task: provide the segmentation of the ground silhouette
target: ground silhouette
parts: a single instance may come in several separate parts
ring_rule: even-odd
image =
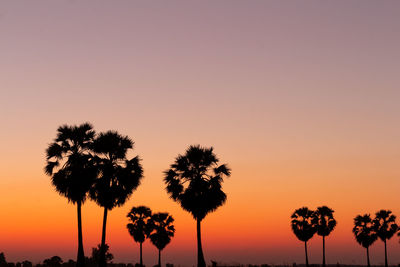
[[[206,265],[203,253],[201,239],[201,221],[205,218],[207,214],[215,210],[220,206],[224,204],[226,200],[226,195],[222,190],[221,184],[224,177],[229,177],[232,171],[224,164],[218,165],[219,160],[214,152],[212,147],[208,148],[197,145],[191,145],[186,151],[185,155],[178,155],[174,163],[170,165],[170,169],[166,170],[164,180],[166,184],[166,189],[172,199],[178,202],[184,210],[188,211],[193,216],[197,223],[197,238],[198,256],[197,267],[205,267]]]

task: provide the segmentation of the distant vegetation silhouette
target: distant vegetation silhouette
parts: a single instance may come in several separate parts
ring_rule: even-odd
[[[77,205],[78,229],[78,244],[77,267],[81,267],[85,265],[85,259],[83,246],[81,210],[81,205],[85,202],[87,194],[96,178],[97,172],[91,151],[95,134],[92,125],[87,122],[78,126],[70,126],[66,125],[60,126],[57,130],[57,135],[53,142],[48,147],[46,151],[46,157],[47,163],[45,169],[45,173],[51,176],[51,180],[57,192],[67,198],[71,202]]]
[[[103,251],[105,251],[105,257],[104,257],[106,264],[112,261],[114,257],[112,253],[110,251],[108,244],[103,244],[105,245],[99,244],[97,245],[99,246],[92,248],[91,258],[88,260],[95,266],[96,266],[100,265],[100,261],[102,260],[102,249],[104,249]]]
[[[101,244],[99,258],[99,267],[106,267],[106,249],[105,245],[106,239],[106,232],[107,212],[115,207],[124,205],[134,190],[138,187],[143,176],[143,170],[138,156],[128,160],[126,157],[128,150],[133,148],[133,141],[127,136],[123,136],[114,131],[106,131],[108,132],[98,134],[93,143],[93,150],[96,154],[95,161],[98,172],[98,176],[90,190],[90,197],[100,206],[104,209]]]
[[[316,222],[317,234],[322,237],[323,243],[323,259],[322,266],[324,267],[326,266],[325,249],[325,237],[329,235],[334,229],[337,223],[333,216],[334,210],[331,209],[326,206],[320,206],[322,207],[318,207],[314,213],[316,218]]]
[[[174,235],[175,231],[175,228],[173,224],[174,220],[172,216],[167,213],[156,213],[151,216],[150,225],[152,231],[149,237],[152,243],[158,250],[158,267],[161,267],[161,251],[170,243],[171,239]]]
[[[367,266],[370,267],[369,247],[376,241],[378,237],[376,232],[375,229],[373,221],[368,213],[363,215],[357,215],[354,219],[354,225],[353,230],[352,230],[355,236],[357,242],[366,249],[367,255]]]
[[[317,220],[314,212],[306,207],[302,207],[294,211],[291,217],[291,223],[292,229],[294,233],[299,240],[304,242],[305,248],[305,254],[306,266],[308,267],[309,265],[307,249],[307,242],[313,237],[317,230],[316,224]]]
[[[197,145],[191,145],[186,151],[185,155],[178,155],[175,161],[165,173],[165,177],[166,189],[172,199],[178,202],[184,210],[188,211],[193,216],[197,223],[197,236],[198,258],[197,267],[205,267],[206,265],[203,253],[201,239],[201,221],[205,218],[207,214],[215,210],[220,206],[224,204],[226,200],[226,195],[222,190],[221,184],[224,177],[229,177],[232,171],[224,164],[218,165],[219,160],[213,151],[212,147],[208,148]]]
[[[381,210],[377,212],[376,211],[375,218],[373,221],[375,230],[378,237],[384,242],[385,260],[385,267],[388,267],[387,250],[387,240],[388,240],[399,230],[398,226],[395,221],[396,220],[396,216],[392,214],[393,213],[389,210]]]
[[[131,222],[127,224],[128,233],[133,237],[134,241],[140,243],[140,267],[143,267],[142,250],[142,245],[144,241],[148,238],[152,230],[151,223],[150,224],[152,213],[151,209],[145,206],[139,206],[137,207],[132,207],[131,211],[130,211],[127,216]]]

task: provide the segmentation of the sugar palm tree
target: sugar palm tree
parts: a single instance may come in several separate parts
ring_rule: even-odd
[[[175,230],[173,223],[174,221],[173,217],[167,213],[157,213],[152,215],[151,220],[151,225],[152,231],[149,237],[153,245],[157,247],[159,254],[158,263],[158,267],[161,267],[161,252],[170,242],[172,237],[174,236]]]
[[[100,206],[104,208],[102,232],[101,247],[99,258],[99,267],[106,267],[106,226],[108,210],[112,210],[114,207],[121,206],[128,200],[134,190],[138,187],[143,176],[143,170],[138,157],[130,159],[126,157],[128,150],[133,149],[133,142],[129,137],[121,135],[114,131],[109,131],[104,133],[100,133],[94,141],[93,150],[97,154],[96,161],[99,172],[98,178],[95,181],[90,191],[90,197]]]
[[[219,160],[213,151],[213,147],[207,148],[196,145],[189,147],[184,155],[178,155],[175,161],[165,173],[166,190],[170,194],[171,198],[179,203],[183,209],[189,212],[197,222],[197,236],[198,258],[198,267],[206,267],[203,253],[201,239],[201,221],[205,218],[207,214],[215,210],[220,206],[224,204],[226,200],[226,195],[222,190],[221,184],[225,176],[229,177],[232,171],[224,164],[218,165]]]
[[[318,207],[314,214],[315,214],[316,226],[318,235],[322,236],[323,244],[323,264],[322,262],[323,267],[327,266],[326,265],[325,254],[325,237],[329,235],[334,229],[337,223],[333,216],[334,210],[331,209],[326,206],[321,206],[323,207]]]
[[[152,213],[149,207],[143,206],[136,207],[132,207],[131,211],[129,212],[127,216],[131,222],[127,224],[127,228],[130,235],[133,237],[134,241],[140,243],[140,266],[143,267],[142,252],[142,245],[146,238],[148,238],[152,230],[151,224],[150,222]]]
[[[374,227],[378,237],[384,242],[385,256],[385,267],[389,266],[388,265],[387,254],[387,244],[386,246],[387,240],[389,240],[398,230],[398,226],[395,221],[396,220],[396,216],[392,214],[393,213],[389,210],[381,210],[377,212],[376,211],[376,215],[374,221],[373,219]]]
[[[46,157],[47,163],[45,169],[45,173],[51,176],[52,183],[58,193],[65,197],[72,203],[77,205],[78,229],[78,245],[77,266],[80,267],[84,266],[85,262],[82,233],[81,205],[85,202],[87,194],[92,185],[97,174],[97,171],[93,163],[93,158],[91,150],[95,133],[92,126],[88,122],[77,126],[70,126],[66,125],[60,126],[57,130],[57,135],[53,142],[48,147],[46,151]]]
[[[296,236],[299,240],[304,242],[305,248],[305,252],[306,266],[309,267],[307,248],[307,241],[313,237],[317,230],[316,226],[316,222],[314,212],[306,207],[302,207],[294,211],[291,217],[291,224],[292,230]]]
[[[369,214],[365,214],[363,215],[357,215],[354,219],[354,225],[353,230],[352,230],[355,236],[357,242],[366,249],[367,255],[367,263],[368,267],[370,267],[369,248],[377,239],[378,237],[374,227],[373,222]]]

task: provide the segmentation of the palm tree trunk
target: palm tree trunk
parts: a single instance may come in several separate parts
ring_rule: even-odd
[[[307,267],[309,266],[308,258],[307,247],[307,243],[305,240],[305,252],[306,266]]]
[[[369,251],[369,247],[366,248],[367,252],[367,266],[370,267]]]
[[[83,246],[82,227],[81,208],[81,201],[77,202],[77,208],[78,226],[78,248],[77,263],[77,267],[84,267],[85,265],[85,259]]]
[[[106,231],[107,213],[108,209],[104,207],[103,224],[102,231],[102,235],[100,251],[99,263],[99,267],[106,267],[106,256],[105,258],[106,250],[105,244],[106,236]]]
[[[322,236],[323,240],[323,261],[322,266],[325,267],[326,266],[325,257],[325,236]]]
[[[143,267],[142,252],[142,242],[140,242],[140,266]]]
[[[198,255],[198,267],[206,267],[205,261],[202,248],[201,237],[201,224],[200,226],[201,220],[197,219],[197,237]]]
[[[384,241],[385,255],[385,267],[388,267],[387,252],[386,238]]]
[[[159,255],[158,262],[158,266],[161,267],[161,251],[159,248]]]

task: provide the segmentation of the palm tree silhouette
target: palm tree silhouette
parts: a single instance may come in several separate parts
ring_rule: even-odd
[[[133,237],[134,241],[140,243],[140,266],[143,267],[142,252],[142,245],[146,238],[148,238],[152,230],[151,224],[150,222],[152,213],[149,207],[143,206],[136,207],[132,207],[131,211],[129,212],[127,216],[131,222],[127,224],[128,233]]]
[[[365,248],[366,248],[367,254],[367,263],[368,267],[370,267],[369,248],[377,239],[378,237],[374,227],[373,222],[369,214],[364,214],[363,216],[359,215],[354,218],[354,225],[353,230],[352,230],[355,236],[357,242]]]
[[[398,225],[395,223],[396,217],[390,210],[381,210],[376,213],[375,219],[373,221],[374,227],[378,237],[384,242],[385,254],[385,267],[389,266],[388,265],[387,254],[387,248],[386,244],[389,239],[396,233],[398,229]]]
[[[66,125],[60,126],[57,130],[57,135],[53,142],[48,147],[46,151],[46,159],[47,163],[45,169],[45,173],[51,176],[51,180],[57,192],[68,199],[72,203],[77,205],[78,229],[78,244],[77,267],[81,267],[85,265],[85,260],[83,246],[82,230],[81,205],[85,202],[87,194],[96,177],[97,173],[90,150],[93,144],[93,140],[95,133],[91,124],[85,123],[78,126],[70,126]]]
[[[294,211],[294,212],[291,216],[292,220],[291,221],[291,226],[294,233],[299,240],[305,242],[305,252],[306,266],[309,267],[307,248],[307,241],[313,237],[317,230],[316,225],[316,220],[314,214],[314,212],[306,207],[302,207]]]
[[[207,148],[196,145],[189,147],[186,151],[185,155],[178,155],[174,163],[170,165],[170,169],[164,172],[165,176],[164,180],[167,185],[166,188],[172,199],[180,203],[181,207],[192,215],[197,222],[198,267],[204,267],[206,266],[202,249],[201,238],[201,221],[205,218],[207,214],[215,210],[220,206],[224,204],[226,200],[226,195],[222,190],[221,184],[225,175],[229,177],[232,171],[224,164],[218,165],[219,160],[213,151],[213,147]]]
[[[314,212],[317,231],[318,235],[322,236],[323,242],[323,264],[322,262],[323,267],[327,266],[326,265],[325,254],[325,237],[329,235],[334,229],[337,223],[333,216],[333,214],[334,210],[331,209],[326,206],[321,206],[323,207],[318,207],[316,211]]]
[[[159,254],[158,262],[158,266],[161,267],[161,252],[170,242],[172,237],[174,236],[175,230],[173,223],[174,221],[173,217],[166,213],[157,213],[152,215],[151,220],[151,224],[152,232],[149,237],[153,245],[157,247]]]
[[[126,157],[128,150],[133,148],[133,142],[129,137],[121,135],[114,131],[108,131],[104,133],[100,133],[94,141],[93,150],[97,154],[96,161],[99,172],[98,180],[96,179],[90,191],[90,196],[99,206],[104,207],[103,223],[102,230],[101,248],[99,258],[99,266],[104,267],[107,265],[106,260],[106,232],[107,212],[118,206],[122,206],[131,195],[134,190],[138,187],[143,176],[143,170],[138,157],[135,157],[129,160]]]

